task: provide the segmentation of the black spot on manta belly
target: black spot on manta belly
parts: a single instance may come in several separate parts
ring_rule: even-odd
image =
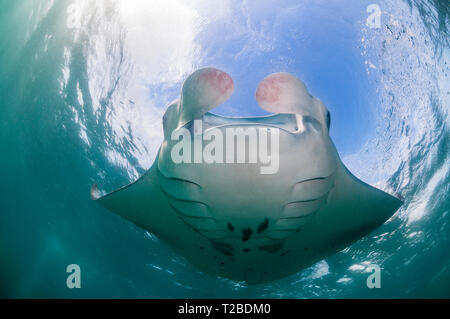
[[[264,218],[266,219],[258,226],[257,231],[258,234],[264,231],[268,228],[269,222],[268,218]]]
[[[283,247],[283,243],[282,242],[278,242],[278,243],[268,245],[260,246],[258,248],[263,251],[269,252],[270,253],[274,253],[278,251]]]
[[[214,249],[215,249],[225,255],[230,257],[233,256],[233,249],[232,245],[226,243],[215,241],[213,241],[212,244]]]
[[[253,232],[251,228],[245,228],[242,233],[243,233],[242,241],[244,241],[244,242],[249,240]]]

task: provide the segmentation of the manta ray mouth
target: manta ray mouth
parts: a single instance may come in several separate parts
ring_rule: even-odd
[[[264,116],[254,117],[226,117],[207,112],[202,116],[202,123],[204,131],[215,128],[226,127],[236,127],[255,126],[262,127],[277,128],[288,133],[297,134],[304,132],[307,126],[309,126],[318,131],[321,129],[320,122],[312,117],[308,116],[302,116],[295,114],[287,114],[283,113],[279,114],[272,114]]]

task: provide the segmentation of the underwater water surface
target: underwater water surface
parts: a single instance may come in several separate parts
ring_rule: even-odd
[[[0,253],[0,297],[27,298],[405,298],[450,297],[450,168],[449,111],[450,101],[449,2],[444,0],[321,1],[152,1],[36,0],[20,1],[0,0]],[[195,70],[206,66],[217,67],[232,75],[235,85],[234,95],[213,113],[230,116],[264,115],[253,97],[258,83],[270,73],[284,71],[294,74],[305,82],[311,94],[321,99],[331,112],[331,136],[343,161],[359,179],[404,199],[404,205],[385,224],[349,247],[292,276],[262,285],[249,285],[202,273],[153,235],[101,207],[89,198],[92,183],[107,192],[135,180],[151,166],[162,140],[162,117],[169,102],[177,98],[184,79]],[[68,289],[66,266],[77,263],[81,269],[81,289]],[[369,289],[366,284],[370,263],[381,267],[381,289]],[[371,3],[379,8],[380,24],[368,23]]]

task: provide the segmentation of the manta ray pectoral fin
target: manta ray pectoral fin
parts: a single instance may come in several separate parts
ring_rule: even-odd
[[[317,215],[316,221],[324,235],[323,238],[327,238],[335,243],[336,247],[344,247],[367,234],[388,220],[399,208],[403,202],[399,199],[384,192],[363,182],[351,174],[341,162],[336,173],[336,184],[328,199],[328,203],[325,209]]]
[[[95,184],[91,191],[91,195],[95,201],[104,207],[139,226],[156,234],[160,234],[163,230],[170,226],[170,218],[161,218],[160,213],[169,211],[167,201],[160,188],[156,168],[152,166],[149,171],[136,181],[98,198],[98,193]]]
[[[400,199],[367,184],[357,178],[353,175],[344,166],[347,178],[353,180],[346,183],[350,191],[354,192],[352,196],[353,201],[361,205],[363,202],[366,209],[366,214],[362,214],[361,219],[363,224],[367,225],[369,228],[372,224],[376,227],[388,220],[400,207],[404,203]]]

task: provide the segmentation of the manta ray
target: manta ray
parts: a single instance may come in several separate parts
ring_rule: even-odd
[[[189,76],[182,86],[180,98],[168,106],[163,118],[164,140],[150,169],[136,181],[105,195],[94,185],[91,190],[91,197],[102,206],[132,222],[155,235],[204,272],[217,276],[251,284],[257,284],[280,279],[297,272],[341,250],[366,235],[389,219],[402,204],[401,200],[359,180],[344,166],[329,135],[330,114],[322,102],[310,94],[302,81],[288,73],[274,73],[265,78],[256,89],[256,99],[260,107],[272,114],[267,116],[244,118],[232,118],[215,115],[209,112],[225,102],[234,91],[234,84],[229,74],[214,68],[205,68],[196,71]],[[173,159],[173,149],[178,141],[171,138],[182,130],[193,133],[184,137],[193,140],[204,137],[213,130],[225,133],[229,128],[252,128],[278,132],[279,144],[276,150],[279,157],[279,168],[271,174],[262,174],[258,163],[214,161],[207,163],[199,161],[177,163]],[[246,139],[240,139],[241,146],[251,147]],[[200,131],[192,125],[196,121],[202,123]]]

